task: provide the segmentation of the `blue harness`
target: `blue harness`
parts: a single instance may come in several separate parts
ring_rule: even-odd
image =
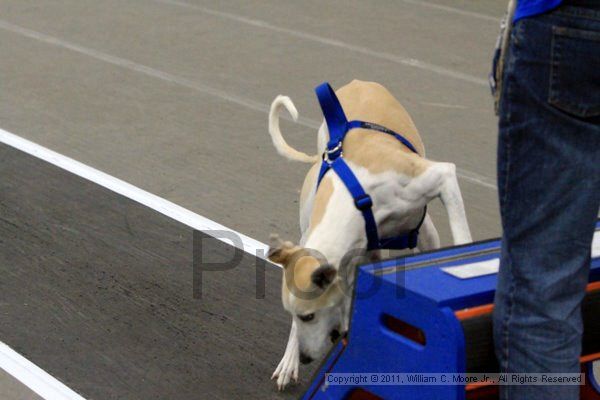
[[[417,227],[408,233],[400,236],[381,239],[379,237],[377,226],[372,209],[373,204],[371,198],[364,190],[356,177],[343,158],[343,141],[347,133],[352,129],[358,128],[374,130],[391,135],[416,154],[419,154],[412,144],[403,136],[383,126],[374,123],[356,120],[348,121],[337,97],[330,85],[326,82],[318,86],[315,91],[328,127],[330,139],[327,145],[327,149],[323,155],[323,160],[317,183],[317,189],[328,169],[333,169],[347,188],[353,198],[356,207],[363,215],[368,243],[367,250],[384,249],[399,249],[414,248],[417,244],[418,232],[426,215],[427,207],[425,207],[423,215]]]

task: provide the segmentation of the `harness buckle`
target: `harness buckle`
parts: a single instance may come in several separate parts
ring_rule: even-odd
[[[373,204],[371,197],[367,194],[365,194],[361,196],[354,199],[354,201],[356,208],[362,211],[366,209],[367,209],[371,208]]]
[[[323,161],[330,165],[338,158],[343,156],[342,145],[342,141],[338,142],[336,146],[330,149],[327,149],[323,154]]]

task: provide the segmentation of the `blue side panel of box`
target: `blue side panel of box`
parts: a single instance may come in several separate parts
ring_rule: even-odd
[[[339,343],[334,347],[316,374],[310,387],[304,394],[303,399],[344,399],[360,388],[384,399],[465,399],[464,385],[373,385],[366,383],[355,386],[327,384],[326,373],[417,373],[466,372],[465,340],[463,328],[453,312],[467,308],[492,303],[496,282],[496,274],[467,279],[459,279],[441,270],[442,267],[459,265],[498,258],[500,249],[499,239],[390,260],[360,267],[357,273],[350,328],[346,346]],[[424,344],[406,337],[389,328],[389,316],[418,328],[424,333]],[[600,257],[592,261],[591,281],[600,281]]]

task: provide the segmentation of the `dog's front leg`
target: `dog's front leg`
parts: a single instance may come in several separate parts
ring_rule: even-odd
[[[299,348],[297,334],[296,322],[292,318],[292,324],[288,341],[284,355],[273,374],[271,379],[277,379],[277,383],[279,391],[283,390],[292,379],[297,382],[298,378],[299,360]]]

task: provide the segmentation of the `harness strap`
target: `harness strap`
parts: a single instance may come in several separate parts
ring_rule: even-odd
[[[419,230],[421,227],[427,214],[427,205],[424,208],[423,214],[419,223],[415,228],[405,235],[388,238],[384,238],[380,240],[379,248],[384,249],[402,249],[409,248],[411,249],[417,246]]]
[[[330,165],[344,183],[354,200],[355,207],[360,210],[365,221],[365,227],[368,243],[368,250],[372,250],[379,247],[379,238],[376,223],[372,209],[372,205],[373,205],[371,197],[365,192],[354,174],[343,159],[344,158],[338,158]]]
[[[341,143],[347,131],[347,119],[342,107],[335,93],[329,84],[325,82],[317,87],[315,91],[328,127],[330,139],[327,145],[328,149],[334,149],[339,143],[341,149]]]
[[[377,226],[372,209],[372,199],[364,190],[356,177],[343,158],[342,144],[345,136],[349,130],[357,128],[374,130],[394,136],[398,140],[413,152],[419,154],[412,144],[401,135],[383,126],[374,123],[356,120],[348,122],[342,107],[335,93],[329,84],[325,82],[318,86],[315,90],[328,127],[330,138],[323,156],[323,160],[317,182],[317,189],[325,174],[330,168],[334,170],[347,188],[354,200],[355,206],[362,214],[365,221],[365,227],[369,250],[386,248],[391,249],[398,249],[413,248],[417,246],[418,231],[422,224],[426,215],[427,207],[425,207],[421,220],[417,227],[405,235],[379,240]]]
[[[412,144],[404,137],[389,129],[376,123],[354,120],[347,123],[347,131],[352,129],[359,128],[373,130],[388,134],[394,137],[398,140],[409,149],[413,152],[418,155],[418,152]]]
[[[419,229],[420,229],[427,213],[427,206],[425,206],[423,214],[417,227],[410,231],[408,234],[389,238],[379,239],[376,221],[372,209],[373,202],[370,196],[365,192],[354,174],[342,158],[339,158],[331,164],[331,168],[336,172],[347,188],[354,200],[355,207],[360,210],[365,221],[365,228],[368,242],[367,250],[384,249],[398,249],[415,248],[417,245]]]

